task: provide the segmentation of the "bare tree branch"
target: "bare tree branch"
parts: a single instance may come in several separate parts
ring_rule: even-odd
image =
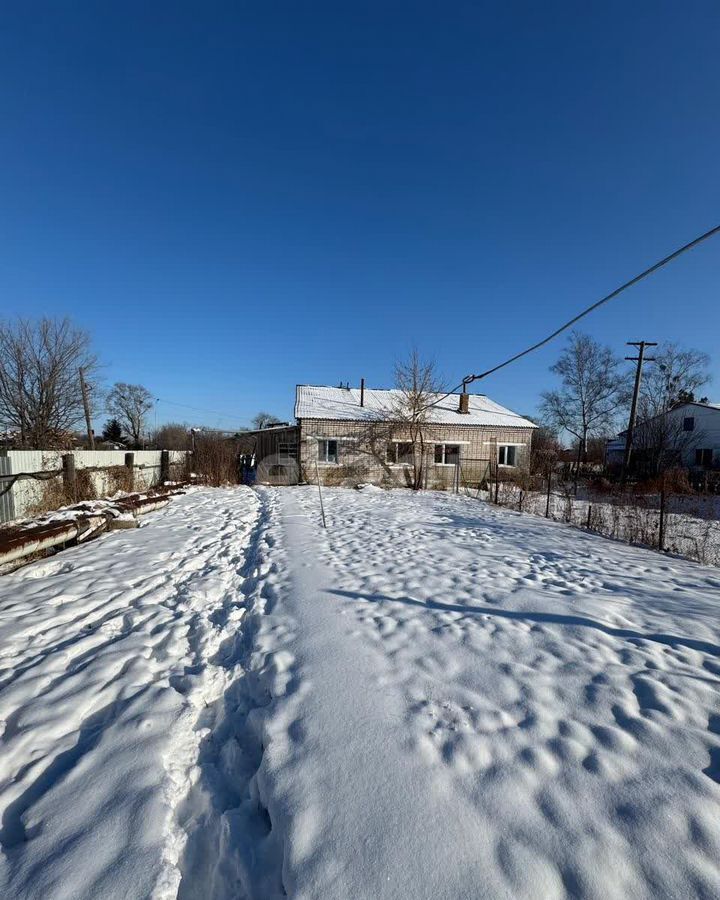
[[[46,449],[62,445],[67,442],[67,434],[83,417],[83,409],[78,370],[82,366],[89,387],[93,387],[93,379],[98,367],[96,356],[91,351],[89,334],[76,326],[68,319],[44,319],[36,320],[22,319],[0,323],[0,423],[19,432],[20,446]]]
[[[561,378],[561,389],[545,392],[542,396],[541,410],[548,424],[558,429],[566,431],[577,439],[578,447],[578,463],[587,456],[587,447],[589,438],[607,434],[616,424],[619,411],[628,400],[630,388],[629,375],[622,368],[621,362],[608,347],[603,347],[587,335],[573,332],[565,349],[558,360],[550,369]]]
[[[433,362],[421,360],[417,350],[413,350],[407,360],[395,364],[395,384],[398,394],[391,413],[391,418],[402,437],[411,446],[413,470],[413,488],[418,491],[423,485],[427,460],[426,445],[433,439],[432,424],[433,409],[430,404],[437,394],[443,393],[443,385]]]

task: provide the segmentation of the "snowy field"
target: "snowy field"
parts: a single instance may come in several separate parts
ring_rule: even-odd
[[[315,488],[195,490],[145,519],[140,529],[115,533],[0,579],[0,800],[2,859],[0,896],[24,898],[354,898],[701,898],[720,897],[720,576],[717,571],[458,496],[336,489],[325,491],[328,531],[321,529]]]

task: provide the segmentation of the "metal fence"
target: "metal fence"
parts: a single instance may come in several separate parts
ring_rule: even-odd
[[[62,500],[86,499],[85,495],[102,496],[129,485],[135,490],[147,489],[161,481],[164,451],[156,450],[130,452],[107,450],[65,452],[57,450],[1,450],[0,455],[0,523],[6,523],[61,504]],[[166,458],[167,478],[180,481],[185,469],[188,455],[185,451],[169,451]],[[82,483],[82,497],[73,495],[77,489],[68,490],[70,468]]]
[[[489,484],[485,498],[501,506],[559,521],[618,540],[680,555],[708,565],[720,566],[720,503],[708,503],[708,498],[672,493],[643,494],[625,493],[609,496],[604,495],[581,497],[574,496],[570,490],[558,490],[549,484],[544,491],[526,490],[517,484],[497,482]]]

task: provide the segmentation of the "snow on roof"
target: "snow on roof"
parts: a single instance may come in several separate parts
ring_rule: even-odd
[[[297,385],[296,392],[295,415],[297,419],[323,419],[349,421],[381,421],[393,418],[393,410],[401,403],[401,392],[397,390],[364,389],[364,406],[360,406],[360,389],[305,385]],[[469,394],[469,414],[458,413],[459,395],[455,393],[443,398],[443,394],[434,394],[433,398],[442,398],[431,410],[431,421],[436,424],[470,425],[481,426],[535,428],[535,424],[491,400],[485,395]]]
[[[717,403],[691,400],[682,402],[670,407],[666,412],[672,412],[688,406],[698,406],[715,410],[720,410],[720,403]]]

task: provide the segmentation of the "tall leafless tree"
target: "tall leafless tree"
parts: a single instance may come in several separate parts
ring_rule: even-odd
[[[576,483],[580,464],[586,457],[588,439],[611,431],[617,423],[618,412],[627,401],[629,394],[629,376],[622,366],[620,359],[607,347],[601,345],[588,335],[573,332],[564,351],[551,369],[562,380],[560,389],[543,393],[541,407],[544,418],[552,426],[570,433],[577,440]]]
[[[421,359],[417,350],[413,350],[407,359],[395,364],[395,386],[398,392],[391,411],[391,418],[394,426],[404,441],[411,445],[412,452],[413,480],[412,486],[416,491],[423,486],[427,461],[427,445],[433,438],[433,403],[443,391],[443,385],[433,362]]]
[[[678,344],[665,342],[653,352],[654,361],[648,363],[644,369],[638,408],[638,424],[635,432],[634,443],[635,457],[633,467],[652,477],[669,468],[681,466],[689,451],[700,442],[703,434],[699,431],[684,431],[682,417],[671,414],[672,409],[680,403],[695,400],[695,392],[709,382],[709,357],[704,352],[693,349],[683,349]]]
[[[83,404],[79,375],[81,367],[90,388],[97,371],[97,359],[92,351],[89,333],[75,326],[69,318],[32,320],[22,318],[0,323],[0,422],[7,428],[17,430],[21,447],[45,449],[65,445],[68,433],[83,418]]]
[[[145,425],[147,413],[153,408],[153,398],[150,392],[143,386],[117,382],[107,396],[107,411],[119,421],[126,435],[136,447],[140,446],[146,430]]]
[[[711,380],[708,369],[710,360],[706,353],[693,349],[683,349],[678,344],[665,342],[652,353],[656,361],[648,363],[644,369],[640,395],[638,414],[639,421],[664,413],[683,400],[694,399],[695,393]]]

